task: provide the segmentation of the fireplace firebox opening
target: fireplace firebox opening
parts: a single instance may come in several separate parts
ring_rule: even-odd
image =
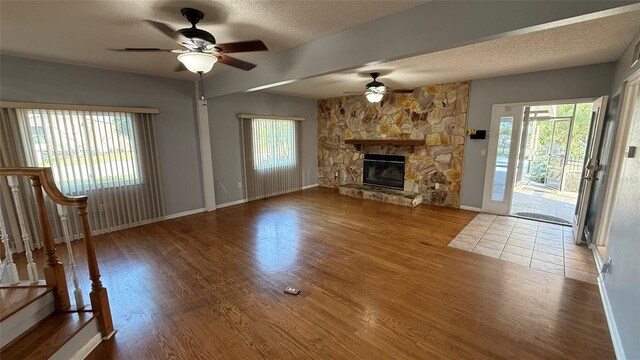
[[[363,169],[363,184],[366,185],[375,186],[393,189],[404,190],[405,156],[396,155],[365,154]]]

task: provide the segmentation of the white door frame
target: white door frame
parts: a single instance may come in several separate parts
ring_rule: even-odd
[[[502,215],[508,214],[512,197],[513,181],[517,159],[517,154],[519,147],[519,140],[523,118],[524,105],[516,104],[514,105],[493,105],[492,110],[491,125],[489,133],[489,144],[488,148],[483,199],[483,212],[487,212]],[[513,117],[511,139],[507,167],[504,192],[502,201],[493,201],[492,198],[494,177],[496,168],[500,120],[505,117]]]
[[[516,163],[522,137],[520,133],[522,128],[524,108],[528,106],[545,105],[557,105],[577,103],[592,103],[599,97],[590,97],[588,98],[582,98],[526,102],[495,104],[492,106],[491,127],[489,133],[489,146],[487,152],[487,157],[483,195],[482,212],[491,212],[492,208],[491,204],[491,193],[497,153],[497,137],[499,129],[496,131],[496,126],[499,122],[499,117],[505,115],[499,115],[498,111],[507,107],[514,109],[518,108],[521,109],[517,125],[514,123],[514,130],[510,152],[509,165],[512,170],[507,172],[505,195],[506,207],[506,212],[502,215],[507,215],[509,211],[512,198],[512,192],[514,184]],[[519,133],[514,132],[517,128]]]
[[[628,137],[633,116],[635,101],[638,93],[640,93],[640,70],[634,73],[623,85],[621,91],[621,109],[618,128],[614,137],[614,146],[609,173],[605,185],[605,195],[602,209],[596,219],[596,223],[594,231],[594,238],[592,242],[592,248],[596,247],[600,239],[608,238],[609,231],[611,223],[611,217],[618,191],[622,165],[625,156]],[[603,261],[599,252],[595,251],[597,255],[597,260]]]

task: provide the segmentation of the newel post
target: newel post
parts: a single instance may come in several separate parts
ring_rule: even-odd
[[[32,176],[31,179],[41,227],[43,236],[43,244],[46,256],[46,264],[44,270],[44,275],[48,287],[53,287],[54,291],[55,310],[64,310],[70,308],[70,302],[63,264],[59,260],[56,254],[55,246],[52,235],[46,209],[45,201],[42,189],[41,181],[39,176]]]
[[[113,325],[108,297],[106,288],[104,288],[100,279],[101,275],[99,269],[88,218],[87,205],[86,201],[85,203],[77,207],[83,230],[83,234],[85,242],[87,261],[91,286],[90,299],[92,310],[99,311],[98,318],[101,332],[104,338],[111,337],[115,331]]]

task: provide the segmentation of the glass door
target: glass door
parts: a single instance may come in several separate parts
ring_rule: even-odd
[[[523,106],[511,106],[497,105],[493,107],[489,144],[483,201],[483,210],[490,213],[506,215],[509,210],[516,166],[520,131],[522,124]]]
[[[597,99],[593,104],[592,111],[592,118],[586,150],[585,161],[579,188],[577,203],[573,224],[574,241],[578,244],[582,242],[584,231],[585,221],[592,189],[599,166],[597,156],[601,141],[606,105],[608,97],[605,96]]]

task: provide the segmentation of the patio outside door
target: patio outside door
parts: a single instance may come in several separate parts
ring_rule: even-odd
[[[551,141],[549,148],[549,156],[547,164],[547,168],[546,185],[551,188],[560,191],[562,187],[562,183],[565,166],[567,152],[571,125],[571,120],[559,120],[553,122],[553,129]]]
[[[585,163],[582,173],[582,177],[579,189],[578,198],[573,224],[573,229],[574,239],[577,244],[581,243],[583,238],[585,222],[588,207],[595,176],[599,168],[599,161],[597,156],[601,141],[606,106],[608,97],[604,96],[599,98],[593,102],[591,126],[588,139],[585,157]]]

